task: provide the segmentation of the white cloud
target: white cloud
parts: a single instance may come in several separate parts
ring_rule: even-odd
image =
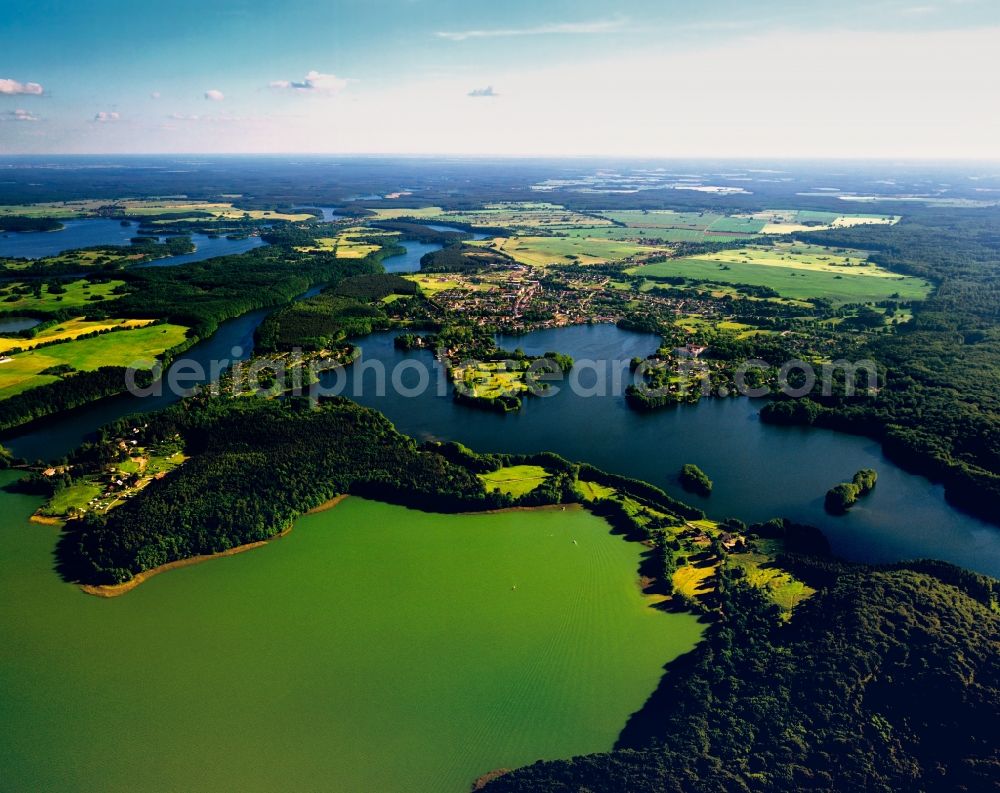
[[[2,117],[5,120],[29,122],[34,122],[39,121],[39,117],[21,108],[4,113]]]
[[[161,98],[161,93],[158,91],[154,91],[150,93],[150,98],[157,100]]]
[[[583,22],[561,23],[548,24],[525,28],[476,29],[459,31],[442,31],[435,33],[438,37],[454,41],[481,38],[512,37],[542,35],[564,35],[597,34],[618,31],[625,25],[626,19],[620,18]]]
[[[242,121],[241,117],[226,115],[210,115],[171,113],[167,118],[174,121],[215,123],[229,123]]]
[[[204,92],[204,97],[206,100],[218,102],[219,101],[223,101],[225,97],[222,91],[216,89],[209,89]]]
[[[492,85],[485,88],[471,90],[467,95],[470,97],[479,98],[490,98],[500,96],[494,89]]]
[[[282,90],[290,90],[300,93],[317,93],[336,94],[345,89],[351,80],[331,74],[324,74],[312,69],[302,81],[277,80],[273,81],[268,85],[272,88]]]
[[[12,79],[6,78],[0,78],[0,94],[5,95],[39,95],[43,94],[43,88],[39,83],[33,82],[22,83]]]
[[[120,120],[120,114],[116,111],[100,111],[94,115],[93,121],[99,123],[106,123],[115,122]]]

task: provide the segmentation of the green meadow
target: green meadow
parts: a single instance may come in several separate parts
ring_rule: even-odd
[[[79,371],[93,370],[103,366],[127,366],[141,360],[148,368],[155,357],[179,344],[186,337],[187,327],[170,324],[161,324],[113,332],[90,338],[60,343],[7,356],[0,364],[0,400],[31,388],[58,380],[60,376],[42,373],[52,367],[68,365]]]
[[[503,467],[498,470],[478,475],[488,491],[495,490],[517,497],[524,495],[532,491],[549,477],[549,473],[542,466],[528,465],[517,465],[515,466]]]
[[[634,240],[640,238],[647,238],[661,240],[665,242],[702,242],[708,239],[717,242],[731,242],[745,240],[752,235],[731,233],[712,233],[708,235],[705,231],[698,229],[662,227],[644,227],[599,226],[601,227],[579,227],[560,229],[557,234],[580,238],[600,238],[614,240]]]
[[[624,260],[635,255],[651,255],[658,252],[658,248],[607,239],[591,238],[526,236],[505,238],[473,244],[486,245],[507,254],[520,263],[541,268],[553,264],[600,264]]]
[[[28,309],[33,311],[54,312],[62,309],[77,308],[91,305],[96,299],[109,299],[114,296],[113,292],[116,288],[124,285],[124,281],[112,281],[101,283],[95,283],[82,279],[62,284],[66,291],[62,294],[52,294],[47,285],[43,287],[41,295],[37,297],[29,290],[27,294],[22,294],[27,288],[24,283],[12,283],[0,286],[0,311],[11,312]]]
[[[674,259],[634,268],[629,272],[653,279],[680,276],[722,284],[747,284],[772,288],[784,297],[795,299],[826,298],[837,304],[878,301],[887,299],[922,300],[931,292],[931,284],[920,278],[900,275],[879,267],[868,261],[864,252],[835,250],[813,246],[779,245],[774,246],[741,248],[685,258]]]
[[[163,573],[116,600],[92,597],[61,581],[52,568],[52,551],[59,529],[26,522],[39,499],[0,491],[0,634],[5,638],[0,653],[0,748],[4,789],[135,791],[218,790],[325,790],[394,793],[467,793],[476,777],[499,768],[611,749],[630,714],[639,709],[660,680],[663,664],[693,648],[704,630],[693,615],[661,612],[640,591],[636,574],[642,547],[611,534],[606,522],[580,509],[508,512],[482,515],[433,515],[351,497],[331,510],[300,518],[291,534],[257,550]]]

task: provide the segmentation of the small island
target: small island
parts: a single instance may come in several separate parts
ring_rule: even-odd
[[[706,497],[711,495],[713,484],[711,479],[697,466],[693,464],[685,464],[680,471],[679,478],[682,487],[689,492]]]
[[[877,472],[873,469],[862,469],[855,474],[851,482],[840,483],[829,490],[825,498],[825,507],[828,512],[835,515],[843,515],[855,504],[858,498],[866,495],[871,492],[877,482]]]

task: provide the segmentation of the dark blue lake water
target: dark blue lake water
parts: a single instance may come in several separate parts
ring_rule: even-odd
[[[131,238],[139,235],[138,224],[133,222],[128,226],[122,226],[119,220],[103,218],[63,220],[63,230],[49,232],[5,233],[0,235],[0,257],[25,258],[39,258],[56,255],[67,250],[103,245],[129,245]],[[197,247],[192,253],[157,260],[145,266],[169,266],[203,260],[217,256],[241,253],[265,244],[259,237],[231,240],[222,237],[214,238],[201,234],[193,234],[192,241]]]

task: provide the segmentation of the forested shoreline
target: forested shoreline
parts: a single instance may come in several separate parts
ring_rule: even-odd
[[[1000,263],[999,210],[984,208],[971,211],[912,207],[902,221],[894,226],[841,229],[796,235],[805,241],[873,250],[872,260],[894,271],[931,278],[938,287],[928,300],[914,305],[912,321],[897,326],[894,333],[877,335],[860,348],[846,344],[841,351],[851,360],[869,357],[880,366],[880,390],[874,399],[862,394],[851,396],[838,387],[830,397],[813,394],[799,399],[778,399],[762,409],[761,420],[782,424],[812,425],[878,438],[888,456],[902,467],[944,483],[948,500],[968,511],[996,523],[1000,505],[1000,386],[1000,290],[994,274]]]
[[[175,267],[126,270],[115,276],[126,282],[121,296],[100,302],[100,314],[132,318],[151,318],[189,327],[188,336],[183,342],[159,357],[164,366],[194,344],[211,336],[221,323],[255,310],[283,305],[317,284],[336,283],[350,275],[381,271],[378,254],[355,260],[338,260],[331,254],[302,254],[268,245],[245,253]],[[126,368],[117,366],[105,366],[93,371],[76,372],[59,381],[34,388],[0,401],[0,433],[47,416],[126,391]],[[150,382],[149,374],[138,373],[137,385]]]
[[[737,579],[727,578],[722,590],[722,618],[695,651],[669,665],[659,687],[624,728],[613,752],[535,764],[500,776],[482,788],[491,793],[564,793],[585,790],[597,793],[713,793],[717,791],[838,793],[845,790],[977,791],[990,789],[1000,772],[1000,752],[992,738],[1000,700],[1000,669],[997,665],[999,618],[995,609],[981,603],[981,586],[957,580],[945,569],[933,569],[921,562],[879,567],[803,558],[795,569],[820,591],[804,604],[789,624],[781,624],[759,590]],[[996,581],[979,576],[993,589]]]

